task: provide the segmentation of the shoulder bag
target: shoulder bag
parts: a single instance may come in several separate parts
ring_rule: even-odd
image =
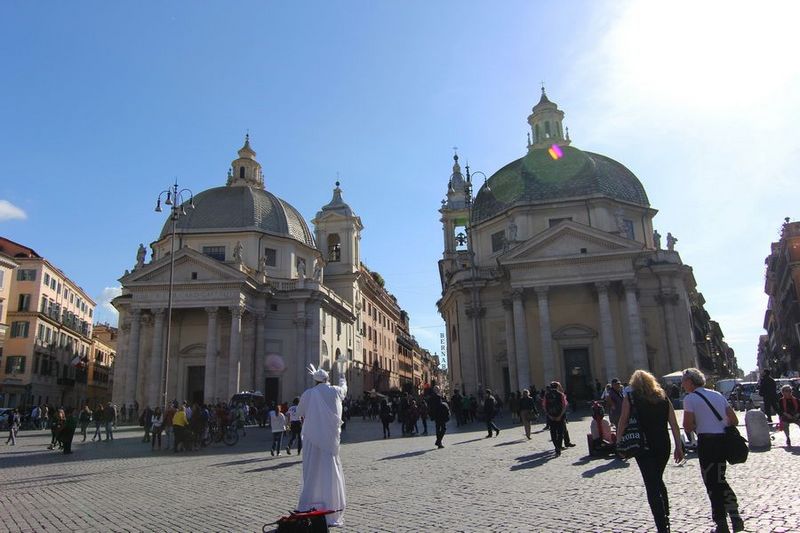
[[[749,452],[747,441],[743,437],[736,426],[728,425],[725,428],[724,439],[726,451],[726,459],[729,464],[740,464],[746,462]],[[723,421],[723,418],[706,397],[696,390],[693,392],[703,399],[719,421]]]
[[[627,423],[624,434],[617,439],[616,449],[617,453],[627,459],[635,457],[647,448],[645,437],[638,422],[638,417],[631,394],[627,394],[630,405],[630,410]]]

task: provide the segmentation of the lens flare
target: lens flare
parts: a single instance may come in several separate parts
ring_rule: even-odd
[[[563,153],[560,147],[556,144],[553,144],[548,150],[548,152],[552,159],[557,160],[563,157]]]

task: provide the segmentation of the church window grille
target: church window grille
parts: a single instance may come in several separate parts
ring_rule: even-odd
[[[275,304],[271,304],[270,306],[270,310],[273,311],[278,311],[278,306]]]
[[[327,239],[328,251],[328,257],[329,262],[337,262],[341,261],[341,242],[340,238],[338,234],[330,234]]]
[[[500,231],[492,234],[491,236],[491,240],[492,254],[502,250],[504,246],[505,240],[505,231]]]
[[[241,167],[240,168],[240,179],[245,179],[245,167],[243,166]]]
[[[270,248],[264,248],[264,255],[265,261],[267,266],[275,267],[277,263],[277,250]]]
[[[625,231],[625,235],[628,239],[635,240],[634,225],[633,220],[623,219],[623,224]]]
[[[204,246],[202,249],[202,253],[207,256],[220,261],[225,261],[225,246]]]
[[[191,272],[191,279],[193,280],[197,280],[198,278],[198,273],[196,272]]]

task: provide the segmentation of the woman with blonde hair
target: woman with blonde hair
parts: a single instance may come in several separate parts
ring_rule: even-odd
[[[646,449],[641,450],[636,458],[645,486],[648,500],[658,533],[670,531],[668,493],[663,481],[663,473],[669,458],[670,446],[667,425],[671,428],[674,445],[674,458],[677,464],[683,460],[683,451],[680,438],[680,430],[673,407],[666,394],[653,375],[643,370],[637,370],[630,376],[629,385],[625,391],[618,427],[618,437],[624,434],[632,409],[635,413],[646,444]]]

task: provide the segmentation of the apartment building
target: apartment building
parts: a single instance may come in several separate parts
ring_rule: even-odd
[[[113,383],[113,371],[116,358],[117,344],[119,333],[118,328],[105,324],[94,324],[92,335],[92,350],[87,367],[87,398],[90,405],[112,401]]]
[[[12,257],[18,265],[11,283],[8,303],[7,318],[9,329],[0,366],[0,390],[3,406],[12,407],[39,404],[78,406],[87,399],[87,365],[92,349],[92,321],[96,303],[73,281],[62,271],[31,248],[0,237],[0,252]]]

